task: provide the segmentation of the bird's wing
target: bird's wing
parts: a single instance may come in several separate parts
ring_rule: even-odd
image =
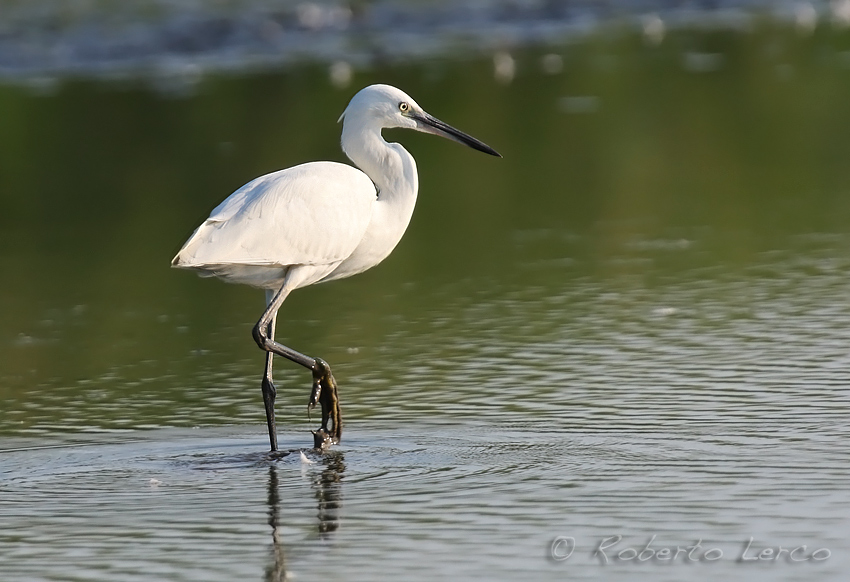
[[[369,223],[376,192],[374,185],[364,173],[348,165],[331,162],[313,162],[272,173],[253,180],[235,192],[219,205],[189,239],[171,263],[177,267],[202,269],[206,266],[229,265],[284,266],[291,265],[327,265],[337,263],[348,257],[361,241]]]

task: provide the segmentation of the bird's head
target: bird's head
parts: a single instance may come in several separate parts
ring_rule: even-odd
[[[491,155],[502,157],[499,153],[479,140],[443,122],[427,113],[409,96],[399,89],[388,85],[376,84],[364,88],[355,95],[339,119],[359,125],[371,125],[380,128],[406,128],[442,136]]]

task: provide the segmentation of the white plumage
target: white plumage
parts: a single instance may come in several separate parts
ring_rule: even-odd
[[[346,277],[367,270],[387,257],[400,240],[411,218],[418,190],[418,179],[415,160],[400,144],[384,142],[380,132],[387,127],[419,128],[412,112],[424,113],[412,99],[400,90],[386,85],[374,85],[361,90],[353,99],[343,114],[342,149],[362,170],[334,162],[312,162],[262,176],[243,186],[213,210],[209,218],[199,227],[172,261],[174,267],[196,270],[203,276],[216,276],[231,282],[243,283],[266,289],[279,290],[288,276],[290,290],[318,282]],[[407,116],[398,106],[406,103]]]
[[[268,352],[263,388],[272,451],[277,448],[274,420],[275,389],[271,380],[272,354],[281,355],[312,370],[315,383],[309,404],[322,403],[323,425],[315,441],[320,445],[338,441],[341,431],[336,386],[326,362],[306,356],[274,341],[274,322],[279,308],[292,289],[354,275],[379,264],[398,244],[411,219],[418,191],[418,178],[415,160],[399,143],[386,143],[381,134],[382,128],[409,128],[446,137],[498,157],[494,149],[425,113],[406,93],[387,85],[372,85],[355,94],[343,114],[342,149],[360,169],[334,162],[312,162],[264,175],[246,184],[218,205],[173,258],[172,266],[197,271],[200,275],[267,289],[268,307],[254,329],[254,337],[260,347]],[[328,431],[328,418],[333,422],[333,431]]]
[[[238,190],[219,205],[189,239],[173,261],[175,267],[197,270],[203,276],[217,276],[227,281],[246,284],[267,289],[279,289],[289,268],[309,269],[314,276],[303,284],[315,283],[342,264],[355,250],[362,240],[370,223],[373,207],[377,202],[377,192],[371,180],[362,172],[348,165],[330,162],[312,162],[269,174],[253,180]]]

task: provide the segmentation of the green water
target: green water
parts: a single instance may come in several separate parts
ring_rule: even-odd
[[[675,34],[657,48],[631,36],[597,39],[556,50],[565,60],[561,74],[542,74],[537,52],[517,54],[517,78],[506,87],[493,80],[490,62],[429,62],[359,73],[347,90],[330,89],[323,70],[308,68],[254,77],[206,79],[192,96],[167,99],[140,86],[67,81],[43,96],[8,85],[0,90],[0,265],[5,276],[0,292],[0,399],[0,433],[11,434],[53,426],[72,430],[195,422],[177,415],[204,403],[205,395],[190,379],[237,365],[248,376],[259,356],[248,332],[263,303],[256,291],[205,281],[168,269],[169,260],[192,230],[222,198],[256,175],[312,159],[343,160],[335,121],[354,89],[376,81],[402,86],[431,112],[496,146],[506,158],[497,161],[428,136],[389,132],[388,138],[402,140],[419,161],[422,187],[415,217],[403,243],[383,265],[358,279],[299,292],[286,304],[281,330],[294,345],[336,363],[342,379],[379,364],[371,355],[393,332],[399,319],[431,325],[446,299],[433,297],[434,288],[451,283],[474,293],[496,293],[499,286],[567,289],[588,278],[602,286],[659,288],[669,281],[701,277],[699,267],[745,277],[744,269],[760,264],[764,251],[787,248],[794,235],[846,233],[850,227],[850,72],[843,49],[850,48],[850,35],[826,30],[808,38],[773,29],[756,33]],[[230,423],[255,408],[256,394],[245,390],[203,421]],[[701,73],[687,70],[688,53],[718,54],[719,69]],[[89,415],[84,404],[73,419],[64,412],[69,400],[90,400],[99,412]],[[131,415],[119,403],[143,398],[157,401]],[[381,375],[398,373],[404,361],[387,362]],[[133,396],[110,380],[112,376],[134,385]],[[570,103],[591,103],[591,109],[570,114]],[[363,348],[355,358],[346,350]]]
[[[746,571],[754,579],[840,579],[846,559],[846,444],[850,324],[850,33],[824,26],[807,36],[765,24],[749,32],[671,32],[658,47],[631,33],[604,31],[569,45],[515,53],[516,75],[510,84],[495,80],[491,60],[436,60],[357,71],[348,89],[332,88],[324,68],[308,66],[259,75],[204,78],[190,93],[159,92],[141,81],[110,84],[70,79],[53,86],[0,88],[0,448],[6,449],[6,538],[9,580],[63,577],[33,531],[53,532],[58,551],[89,552],[100,560],[93,571],[70,559],[69,572],[80,579],[142,579],[155,570],[172,579],[279,579],[283,558],[269,558],[267,513],[283,512],[287,565],[308,580],[346,572],[351,579],[373,579],[377,571],[421,579],[462,572],[465,579],[515,577],[635,579],[634,567],[606,570],[586,556],[601,537],[623,532],[633,545],[660,531],[669,546],[708,536],[731,553],[752,534],[765,543],[804,543],[833,551],[827,563]],[[207,213],[232,191],[259,174],[315,159],[343,160],[336,120],[357,88],[376,82],[396,84],[437,117],[485,141],[503,154],[501,161],[427,135],[388,131],[418,159],[421,193],[410,229],[390,258],[367,274],[295,292],[280,312],[278,337],[289,346],[330,361],[339,382],[346,431],[341,449],[345,462],[299,484],[297,462],[268,473],[267,460],[243,457],[266,449],[259,381],[263,358],[249,334],[263,307],[262,293],[169,269],[170,259]],[[283,363],[276,368],[282,447],[307,446],[309,374]],[[316,502],[342,477],[338,537],[316,539]],[[545,560],[547,543],[577,531],[585,552],[578,570]],[[149,477],[181,483],[180,496],[154,503],[147,497]],[[86,516],[120,514],[121,498],[140,513],[125,531]],[[27,501],[28,491],[79,520],[58,524]],[[732,559],[694,571],[711,577],[742,573]],[[133,551],[106,546],[102,536],[153,541]],[[191,495],[212,466],[214,500]],[[168,554],[171,539],[191,539],[192,556]],[[549,51],[562,57],[562,70],[546,74],[540,60]],[[690,569],[647,569],[653,580],[674,580]],[[70,455],[27,449],[56,444],[83,443]],[[279,479],[289,511],[271,501]],[[197,533],[226,525],[230,534],[206,538]],[[63,485],[76,483],[63,506]]]

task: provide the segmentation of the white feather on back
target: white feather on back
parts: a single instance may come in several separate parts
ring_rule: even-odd
[[[224,276],[228,272],[242,272],[238,267],[248,266],[281,267],[297,265],[336,265],[350,255],[361,241],[370,221],[377,193],[374,185],[364,173],[348,165],[332,162],[312,162],[262,176],[250,182],[235,192],[219,205],[189,239],[171,263],[176,267],[206,271],[211,275]],[[262,282],[238,281],[263,286]]]

